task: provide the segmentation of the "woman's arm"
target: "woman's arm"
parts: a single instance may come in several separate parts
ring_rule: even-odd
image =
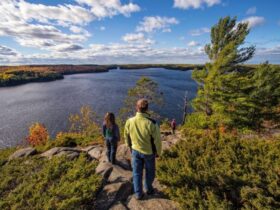
[[[105,122],[102,127],[102,132],[104,139],[106,136],[106,127]]]

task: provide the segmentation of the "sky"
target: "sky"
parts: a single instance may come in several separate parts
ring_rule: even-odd
[[[255,57],[248,62],[257,64],[267,61],[278,64],[280,63],[280,0],[274,0],[136,0],[0,0],[0,65],[34,64],[111,64],[156,63],[188,63],[193,64],[204,63],[209,61],[204,51],[204,45],[210,42],[210,31],[212,26],[218,22],[220,18],[227,16],[236,17],[238,22],[249,22],[250,32],[244,45],[256,45]]]

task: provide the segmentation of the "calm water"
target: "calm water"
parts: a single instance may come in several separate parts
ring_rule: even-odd
[[[82,105],[90,105],[99,115],[103,116],[105,112],[110,111],[117,113],[122,104],[129,88],[133,87],[140,76],[148,76],[159,84],[160,90],[164,93],[165,105],[158,111],[162,116],[170,118],[176,118],[178,122],[181,122],[185,90],[188,91],[189,98],[193,98],[196,93],[196,84],[191,78],[191,71],[184,72],[161,69],[146,69],[142,70],[113,70],[107,73],[79,74],[65,76],[65,79],[46,83],[32,83],[14,87],[4,88],[0,88],[0,148],[12,146],[23,143],[23,139],[27,135],[29,126],[35,122],[40,122],[45,124],[53,137],[58,131],[68,130],[68,118],[70,113],[78,112]]]

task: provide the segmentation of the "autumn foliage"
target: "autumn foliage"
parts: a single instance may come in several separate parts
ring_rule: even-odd
[[[31,126],[29,129],[29,136],[26,138],[27,142],[33,146],[43,145],[46,144],[49,138],[49,136],[48,132],[46,128],[43,124],[37,123],[36,123],[32,125]]]

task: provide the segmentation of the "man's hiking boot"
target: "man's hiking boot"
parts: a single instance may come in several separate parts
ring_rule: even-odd
[[[144,194],[140,195],[142,196],[135,195],[135,198],[138,200],[143,200],[144,196]]]
[[[147,195],[154,195],[155,194],[155,190],[153,189],[151,190],[146,192]]]

